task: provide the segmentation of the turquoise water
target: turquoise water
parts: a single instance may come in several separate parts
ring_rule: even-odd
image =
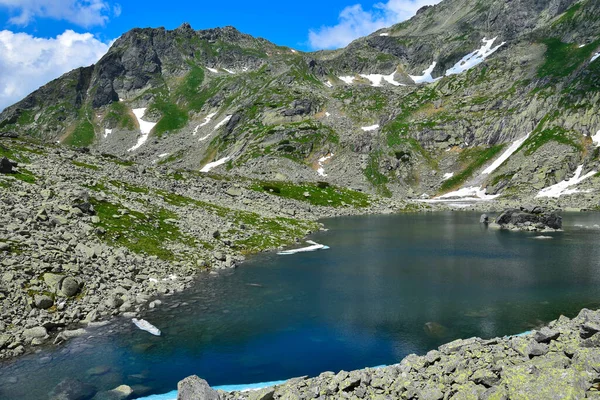
[[[450,340],[475,336],[487,338],[524,332],[564,314],[572,317],[583,307],[598,307],[600,303],[600,230],[592,227],[600,222],[600,214],[565,214],[565,232],[546,234],[554,239],[537,241],[535,234],[492,231],[478,224],[479,215],[471,213],[349,217],[328,220],[324,222],[330,230],[313,235],[311,239],[329,246],[328,250],[282,256],[267,252],[252,258],[242,267],[218,276],[204,275],[185,293],[165,298],[161,307],[142,316],[161,330],[162,336],[156,337],[139,330],[128,320],[120,320],[57,348],[49,348],[11,363],[0,364],[0,399],[43,399],[66,376],[94,385],[99,390],[108,390],[122,384],[133,386],[137,397],[173,392],[179,380],[194,373],[204,378],[213,386],[276,381],[298,376],[396,363],[409,353],[422,354]]]

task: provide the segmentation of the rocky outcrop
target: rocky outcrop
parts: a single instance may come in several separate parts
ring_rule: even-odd
[[[521,399],[540,400],[598,398],[600,394],[600,385],[597,378],[600,367],[600,312],[584,309],[572,320],[563,316],[538,330],[519,335],[486,340],[478,338],[462,339],[444,345],[421,356],[409,355],[398,364],[381,368],[369,368],[350,372],[342,371],[337,373],[327,372],[313,378],[302,378],[292,379],[282,385],[256,391],[238,392],[218,392],[221,400],[286,399],[431,399],[435,400],[450,399]],[[182,400],[200,399],[205,397],[178,397]],[[202,380],[198,387],[207,390]],[[199,381],[195,376],[191,382]]]
[[[508,209],[501,213],[490,226],[501,229],[511,230],[534,231],[557,231],[562,230],[562,218],[557,211],[552,211],[536,206],[524,206],[517,209]]]

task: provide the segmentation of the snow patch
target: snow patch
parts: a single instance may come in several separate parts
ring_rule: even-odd
[[[208,172],[214,168],[223,164],[227,162],[230,158],[231,157],[225,157],[223,158],[218,160],[207,164],[199,171],[202,172]]]
[[[582,48],[586,46],[586,44],[582,44],[578,46],[578,48]]]
[[[327,81],[323,84],[328,87],[331,88],[333,87],[333,84],[329,81]]]
[[[348,84],[352,84],[356,78],[353,76],[340,76],[338,78]]]
[[[293,49],[290,49],[292,53],[297,53],[297,51]]]
[[[415,76],[409,75],[409,77],[416,83],[414,84],[427,83],[432,83],[441,78],[433,78],[431,74],[437,64],[435,60],[427,69],[423,71],[423,75],[419,76]]]
[[[389,33],[382,33],[378,36],[384,37],[389,36]]]
[[[206,116],[203,122],[197,126],[196,127],[193,132],[194,137],[197,133],[199,128],[205,126],[210,123],[212,119],[217,113],[215,112],[216,113],[212,113]]]
[[[488,167],[481,173],[486,174],[490,174],[503,164],[512,154],[520,148],[523,143],[527,140],[531,133],[530,131],[523,137],[517,140],[497,159]]]
[[[111,133],[112,135],[112,129],[105,129],[104,138],[106,139]]]
[[[334,155],[335,154],[331,153],[319,159],[318,162],[319,167],[317,171],[317,173],[321,176],[326,177],[327,175],[325,172],[324,167],[324,163],[333,157]]]
[[[329,112],[325,112],[325,116],[328,117],[332,116],[331,115]]]
[[[309,240],[305,242],[312,245],[302,248],[290,250],[283,251],[276,253],[279,255],[288,255],[305,252],[311,252],[313,251],[329,249],[329,247],[322,244],[319,244],[313,241]]]
[[[450,172],[452,173],[446,173],[443,175],[443,179],[444,181],[449,179],[453,177],[454,176],[454,172]]]
[[[366,75],[364,74],[360,74],[360,76],[364,78],[369,80],[371,82],[371,86],[375,87],[379,87],[382,86],[382,81],[385,81],[395,86],[405,86],[402,84],[394,80],[394,76],[396,72],[396,70],[389,75],[373,74]]]
[[[231,120],[232,116],[233,115],[228,115],[220,122],[214,127],[214,131],[218,130],[220,128],[226,124]]]
[[[132,320],[133,324],[134,324],[141,330],[151,333],[152,335],[159,336],[161,335],[161,331],[156,327],[147,321],[143,319],[139,319],[133,318]]]
[[[375,124],[375,125],[363,127],[361,127],[362,130],[366,132],[378,130],[380,126],[377,124]]]
[[[593,62],[600,57],[600,52],[596,52],[598,53],[595,53],[593,57],[591,58],[590,63]]]
[[[222,69],[230,74],[235,74],[235,72],[226,68],[224,68]]]
[[[218,74],[218,70],[216,69],[207,67],[207,69],[211,72],[216,74],[217,72]]]
[[[497,38],[496,36],[495,38],[487,40],[488,39],[484,38],[482,40],[484,44],[481,48],[469,54],[464,57],[451,68],[446,71],[445,75],[448,76],[455,74],[459,74],[470,69],[484,61],[485,57],[486,58],[498,50],[506,42],[503,42],[495,47],[491,47]]]
[[[569,179],[560,182],[556,184],[543,189],[536,195],[536,198],[547,197],[557,198],[563,195],[567,195],[577,193],[581,191],[575,188],[571,189],[570,188],[577,185],[581,182],[596,174],[596,171],[590,171],[585,176],[581,176],[583,169],[583,165],[577,166],[577,168],[573,177]]]
[[[158,155],[158,158],[162,158],[166,157],[171,153],[165,153]]]
[[[486,200],[492,200],[500,196],[498,195],[490,195],[486,194],[486,190],[479,187],[472,186],[474,187],[465,187],[453,192],[447,193],[443,195],[438,197],[437,199],[455,199],[459,198],[463,200],[475,201]]]
[[[151,131],[156,125],[157,123],[145,121],[142,118],[146,112],[146,108],[140,108],[132,110],[137,120],[140,127],[141,136],[138,139],[137,143],[127,151],[130,152],[135,151],[143,145],[147,140]]]

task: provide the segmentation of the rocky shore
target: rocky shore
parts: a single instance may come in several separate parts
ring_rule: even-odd
[[[148,167],[107,155],[57,146],[40,145],[11,138],[2,138],[0,142],[0,159],[9,160],[0,178],[0,359],[18,356],[39,346],[60,342],[83,334],[86,327],[96,325],[118,315],[134,318],[147,309],[159,306],[161,297],[183,290],[193,282],[196,274],[205,271],[213,273],[237,267],[249,254],[291,246],[302,247],[304,236],[320,229],[319,218],[355,214],[395,212],[406,206],[404,202],[396,203],[372,196],[323,184],[289,185],[285,187],[290,193],[275,193],[272,184],[252,180],[170,170],[160,166]]]
[[[281,385],[255,391],[233,392],[214,391],[199,377],[190,377],[180,382],[178,400],[209,400],[328,399],[412,399],[428,400],[465,399],[483,400],[518,399],[546,400],[600,398],[600,312],[584,309],[573,319],[562,316],[541,329],[519,335],[485,340],[478,338],[459,340],[446,344],[421,356],[409,355],[398,364],[381,368],[368,368],[354,371],[326,372],[314,378],[303,377],[292,379]]]

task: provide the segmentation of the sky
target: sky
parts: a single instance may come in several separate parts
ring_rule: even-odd
[[[196,0],[0,0],[0,110],[14,103],[44,84],[77,67],[91,65],[102,57],[116,38],[134,27],[163,27],[173,30],[186,21],[196,30],[231,25],[245,33],[264,38],[272,42],[304,51],[341,48],[357,38],[410,18],[422,6],[437,3],[441,0],[329,0],[325,2],[316,0],[305,0],[301,3],[284,1],[248,0],[211,1]]]

